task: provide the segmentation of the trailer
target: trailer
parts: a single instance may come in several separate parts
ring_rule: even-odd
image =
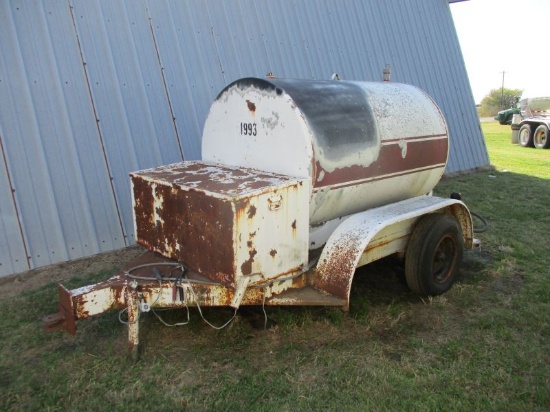
[[[209,306],[230,306],[236,311],[243,305],[300,305],[333,306],[348,311],[352,281],[356,268],[393,254],[403,259],[408,287],[421,296],[439,295],[452,288],[464,250],[479,244],[474,238],[472,218],[467,206],[457,198],[440,198],[430,194],[445,170],[449,149],[449,135],[444,117],[432,98],[414,86],[393,83],[247,78],[235,81],[224,88],[213,103],[205,123],[202,140],[202,161],[188,161],[130,173],[136,241],[148,251],[107,281],[71,290],[59,285],[59,311],[42,319],[47,330],[76,331],[76,322],[112,310],[118,310],[121,322],[127,325],[131,354],[138,356],[140,314],[162,308],[199,309]]]
[[[517,120],[512,122],[512,132],[517,131],[517,142],[523,147],[533,147],[541,149],[546,149],[550,148],[549,132],[550,124],[550,93],[544,96],[530,97],[528,93],[524,93],[518,104],[521,116],[516,116]]]

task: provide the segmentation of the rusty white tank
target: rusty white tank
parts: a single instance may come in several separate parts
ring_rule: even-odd
[[[229,165],[249,167],[311,180],[310,209],[310,226],[360,211],[429,193],[438,182],[444,171],[448,157],[448,130],[443,115],[431,97],[414,86],[394,83],[244,78],[231,83],[220,94],[212,105],[204,127],[202,146],[202,160]]]

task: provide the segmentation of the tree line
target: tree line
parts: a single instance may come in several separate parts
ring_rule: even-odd
[[[478,113],[480,117],[494,117],[499,111],[514,107],[523,91],[520,89],[503,89],[499,88],[497,89],[492,89],[482,100],[478,108]]]

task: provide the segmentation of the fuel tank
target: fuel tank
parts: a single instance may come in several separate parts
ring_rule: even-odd
[[[521,113],[524,118],[533,117],[539,117],[550,118],[550,91],[547,86],[546,90],[542,89],[543,93],[535,94],[528,90],[524,91],[518,103],[520,108]]]
[[[432,98],[417,87],[405,84],[371,82],[244,78],[229,84],[218,96],[212,105],[205,123],[202,140],[202,160],[234,166],[248,167],[311,180],[309,212],[310,225],[321,224],[326,221],[382,205],[429,193],[439,181],[444,171],[448,157],[448,131],[444,117]]]

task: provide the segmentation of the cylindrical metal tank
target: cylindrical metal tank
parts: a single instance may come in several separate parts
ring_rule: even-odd
[[[218,96],[212,105],[205,123],[202,142],[202,160],[230,165],[256,168],[262,170],[311,179],[310,224],[315,225],[332,219],[378,206],[429,193],[442,176],[448,157],[448,131],[444,117],[434,101],[424,92],[414,86],[392,83],[244,78],[231,83]]]

